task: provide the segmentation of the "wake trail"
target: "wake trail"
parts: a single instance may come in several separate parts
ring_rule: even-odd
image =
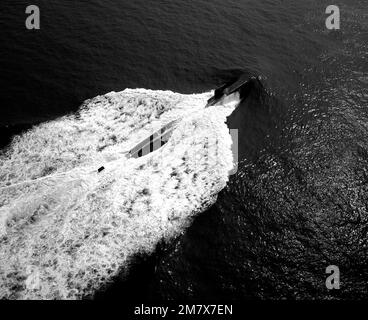
[[[215,202],[218,192],[226,186],[228,175],[233,166],[232,140],[225,122],[227,117],[237,105],[236,99],[225,104],[206,108],[206,103],[212,93],[183,95],[167,91],[156,91],[138,89],[112,93],[86,101],[77,114],[43,124],[15,139],[7,153],[0,158],[2,187],[0,193],[0,298],[19,299],[78,299],[93,295],[97,290],[111,281],[123,269],[127,270],[131,257],[140,252],[151,253],[162,239],[168,241],[182,233],[196,214],[203,211]],[[137,159],[125,157],[126,151],[166,124],[180,119],[169,140],[163,147],[148,155]],[[98,167],[107,166],[98,174]]]

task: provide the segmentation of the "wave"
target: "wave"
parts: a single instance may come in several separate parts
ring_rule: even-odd
[[[0,297],[12,299],[76,299],[93,296],[94,292],[111,281],[129,262],[133,255],[143,252],[152,252],[159,241],[171,239],[182,233],[196,214],[203,211],[215,202],[218,193],[226,186],[229,171],[233,168],[232,140],[225,122],[228,115],[232,113],[239,101],[234,100],[222,105],[205,108],[206,102],[213,93],[184,95],[168,91],[155,91],[143,89],[128,89],[121,92],[112,92],[86,101],[77,113],[39,125],[22,135],[15,138],[9,148],[0,157],[0,273]],[[162,148],[142,158],[132,159],[127,157],[127,151],[162,126],[176,119],[181,119],[167,144]],[[97,171],[102,165],[106,168],[101,172]]]

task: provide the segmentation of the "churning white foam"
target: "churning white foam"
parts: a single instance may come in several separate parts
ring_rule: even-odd
[[[98,288],[107,283],[127,266],[131,257],[138,252],[151,252],[161,239],[169,240],[180,234],[190,222],[192,217],[213,204],[219,191],[224,188],[233,165],[231,146],[232,140],[225,122],[227,117],[234,109],[238,101],[229,101],[224,105],[204,108],[212,93],[184,95],[167,91],[154,91],[142,89],[128,89],[118,93],[114,92],[85,101],[78,113],[39,125],[21,136],[15,138],[12,144],[0,158],[0,298],[25,299],[77,299],[92,295]],[[175,119],[181,119],[167,144],[153,153],[139,159],[128,159],[125,152],[164,125]],[[100,173],[96,171],[101,165],[106,169]]]

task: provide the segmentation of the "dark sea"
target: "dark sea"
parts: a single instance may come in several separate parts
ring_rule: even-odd
[[[1,75],[0,142],[4,149],[11,137],[37,124],[76,111],[84,100],[111,91],[120,91],[126,88],[142,88],[168,90],[183,93],[201,93],[215,88],[230,78],[243,74],[260,77],[261,81],[242,104],[228,119],[228,126],[239,130],[239,169],[219,196],[215,205],[198,216],[188,230],[174,242],[160,244],[155,255],[138,257],[129,277],[98,294],[99,298],[124,298],[153,300],[242,299],[366,299],[368,292],[368,10],[367,0],[340,0],[336,2],[341,12],[341,30],[327,31],[325,10],[331,1],[319,0],[210,0],[154,0],[78,0],[36,0],[41,12],[41,30],[25,29],[26,9],[30,1],[2,0],[0,6],[0,28],[1,42],[0,57]],[[329,291],[326,287],[326,268],[330,265],[339,266],[341,273],[341,289]]]

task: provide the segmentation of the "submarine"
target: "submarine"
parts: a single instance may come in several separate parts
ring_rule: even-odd
[[[258,78],[250,78],[244,75],[234,80],[227,82],[216,89],[213,96],[207,102],[206,108],[212,106],[219,104],[226,103],[226,100],[236,98],[240,100],[240,104],[249,95],[252,90],[259,85],[262,85]],[[169,140],[176,125],[181,119],[177,119],[167,124],[131,149],[127,154],[128,158],[139,158],[147,155],[157,150],[166,144]]]
[[[214,96],[209,99],[205,108],[222,103],[233,95],[238,94],[240,99],[240,103],[247,97],[255,86],[262,85],[259,79],[255,77],[249,78],[249,75],[243,75],[234,80],[229,81],[225,83],[215,90]]]

